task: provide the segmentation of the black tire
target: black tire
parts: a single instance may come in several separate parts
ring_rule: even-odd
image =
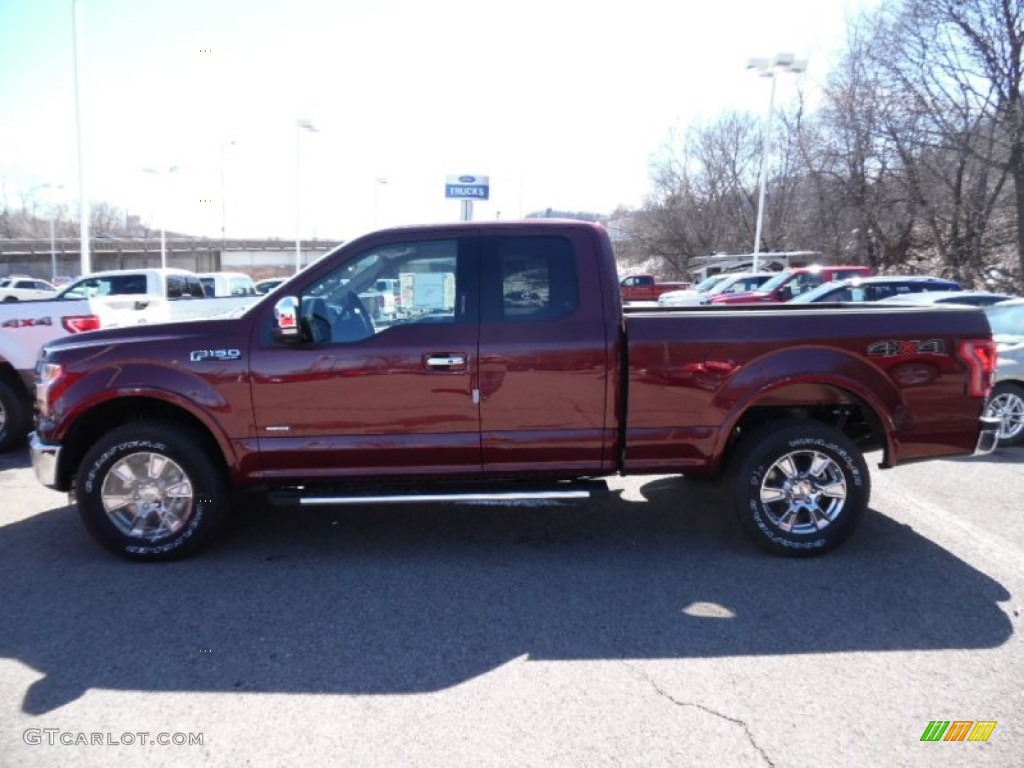
[[[1024,442],[1024,388],[1015,382],[1001,382],[994,387],[987,403],[985,412],[987,416],[999,418],[1001,422],[999,433],[999,446],[1015,446]]]
[[[870,476],[862,454],[846,436],[824,424],[809,420],[786,419],[766,424],[745,437],[736,445],[730,464],[729,479],[735,507],[741,526],[765,551],[790,556],[813,556],[829,551],[844,542],[857,528],[867,508],[870,496]]]
[[[15,302],[19,301],[18,297],[10,295],[9,295],[5,297],[4,296],[3,303],[8,303]]]
[[[0,452],[8,451],[24,442],[31,420],[31,407],[27,395],[19,391],[7,381],[0,380]]]
[[[75,491],[78,510],[87,529],[108,550],[129,559],[141,561],[169,560],[192,554],[210,542],[221,529],[229,514],[231,495],[223,472],[210,456],[200,435],[193,431],[165,421],[141,421],[124,425],[101,437],[85,455],[75,478]]]

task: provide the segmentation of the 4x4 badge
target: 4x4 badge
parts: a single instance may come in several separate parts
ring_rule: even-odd
[[[894,357],[901,356],[909,356],[923,354],[932,354],[941,355],[946,354],[943,339],[931,339],[926,341],[916,340],[886,340],[874,342],[867,347],[867,354],[871,356]]]

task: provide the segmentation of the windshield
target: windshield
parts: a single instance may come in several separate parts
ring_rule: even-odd
[[[768,280],[755,290],[758,292],[763,292],[767,293],[772,291],[790,279],[793,273],[789,271],[783,271]]]
[[[696,285],[693,290],[699,293],[708,292],[713,287],[727,279],[729,275],[721,274],[717,274],[707,278]]]
[[[1024,341],[1024,302],[1016,303],[991,304],[984,309],[991,327],[994,338],[998,341],[1009,343],[1016,343]]]
[[[836,302],[854,300],[849,291],[844,291],[840,290],[841,282],[832,282],[823,284],[796,296],[787,302],[791,304],[799,304],[812,303],[822,301],[832,301]],[[764,290],[764,285],[763,287],[757,290]]]

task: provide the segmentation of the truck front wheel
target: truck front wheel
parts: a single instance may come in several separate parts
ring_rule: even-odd
[[[107,549],[126,558],[143,561],[167,560],[191,554],[209,542],[221,528],[228,515],[230,494],[223,473],[207,453],[200,435],[172,423],[161,421],[141,421],[124,425],[101,437],[85,455],[75,479],[75,492],[79,512],[88,530]]]
[[[821,554],[839,545],[853,533],[865,513],[870,495],[870,477],[862,454],[845,435],[818,422],[787,419],[766,424],[741,440],[731,461],[731,489],[741,525],[761,547],[773,553],[797,556]]]

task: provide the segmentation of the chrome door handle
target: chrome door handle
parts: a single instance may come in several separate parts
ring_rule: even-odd
[[[448,369],[456,369],[465,368],[466,364],[466,356],[457,354],[455,355],[431,355],[426,358],[426,365],[431,368]]]

